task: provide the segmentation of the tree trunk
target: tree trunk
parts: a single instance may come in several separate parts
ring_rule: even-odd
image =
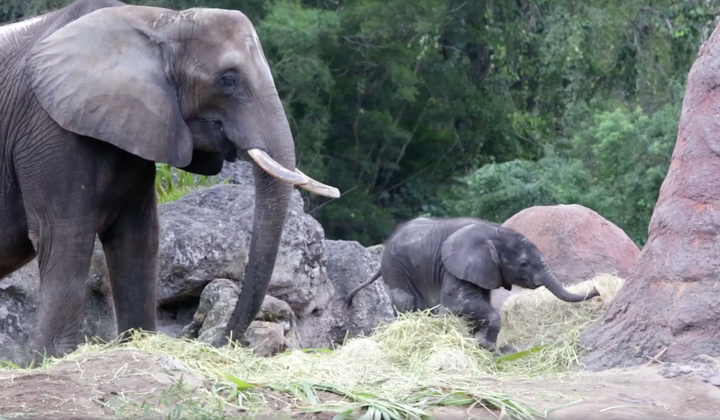
[[[662,353],[659,361],[685,361],[699,354],[720,356],[720,243],[718,236],[720,229],[720,123],[720,71],[720,26],[717,26],[709,39],[700,49],[697,59],[689,72],[676,143],[668,173],[662,185],[650,224],[648,241],[628,275],[626,283],[601,318],[583,336],[581,343],[591,351],[583,360],[589,369],[596,370],[642,364]]]

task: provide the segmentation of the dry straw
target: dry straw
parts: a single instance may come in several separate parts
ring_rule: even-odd
[[[505,410],[512,418],[536,418],[540,415],[519,403],[518,396],[508,396],[502,389],[502,379],[563,373],[578,368],[578,338],[598,317],[623,283],[622,279],[607,274],[568,288],[575,293],[587,292],[595,285],[602,297],[585,302],[572,304],[560,301],[543,288],[524,291],[507,299],[503,312],[503,325],[498,344],[535,349],[498,358],[477,347],[463,320],[449,315],[432,316],[428,312],[404,314],[393,322],[379,327],[372,336],[353,338],[335,350],[300,350],[284,353],[271,358],[255,357],[250,350],[233,346],[214,348],[193,340],[172,339],[161,334],[134,333],[131,341],[120,346],[87,344],[64,359],[79,360],[91,353],[121,347],[174,355],[189,368],[197,371],[214,384],[206,397],[224,400],[253,412],[265,409],[267,389],[284,393],[295,409],[310,411],[331,410],[346,414],[357,409],[366,409],[377,418],[410,418],[423,416],[432,405],[463,405],[480,404]],[[501,381],[486,381],[487,376]]]
[[[503,307],[503,324],[498,340],[498,345],[514,345],[520,347],[545,345],[543,349],[531,357],[519,359],[504,366],[505,373],[523,376],[563,372],[575,369],[580,363],[578,342],[582,334],[596,321],[624,283],[623,279],[611,275],[603,274],[581,283],[566,288],[573,293],[586,294],[595,286],[601,296],[582,303],[568,303],[555,298],[546,287],[509,296]]]

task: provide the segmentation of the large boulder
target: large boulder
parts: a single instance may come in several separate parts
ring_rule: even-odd
[[[703,45],[688,75],[676,143],[667,175],[661,187],[650,223],[648,240],[627,278],[627,282],[610,304],[603,316],[585,333],[581,343],[591,351],[584,361],[591,370],[641,364],[654,359],[665,362],[689,361],[698,355],[720,356],[720,289],[718,280],[720,271],[720,191],[717,180],[720,175],[720,126],[717,119],[720,114],[720,38],[720,24]]]
[[[345,338],[371,334],[380,323],[391,321],[394,317],[389,298],[381,279],[357,294],[352,307],[347,308],[342,299],[350,290],[370,277],[379,266],[379,254],[365,248],[357,242],[326,240],[324,247],[327,260],[327,275],[323,275],[321,282],[303,315],[295,313],[287,303],[269,295],[265,297],[261,311],[246,333],[243,342],[254,350],[256,354],[270,356],[288,349],[330,347],[342,344]],[[225,279],[217,279],[205,287],[200,299],[200,303],[192,322],[184,327],[182,336],[210,343],[216,343],[220,338],[233,310],[239,290],[235,283]]]
[[[254,187],[250,185],[230,185],[218,185],[193,192],[176,201],[160,206],[160,283],[158,298],[160,308],[168,311],[174,308],[189,307],[194,312],[203,289],[211,281],[218,278],[229,279],[238,284],[242,283],[248,256],[254,209]],[[294,190],[292,199],[268,293],[272,296],[287,302],[294,311],[303,316],[308,314],[308,306],[315,296],[324,275],[325,265],[323,248],[324,232],[321,225],[303,211],[303,202],[298,191]]]
[[[377,247],[364,248],[358,241],[325,240],[325,250],[327,258],[327,275],[319,290],[317,298],[313,302],[314,309],[312,318],[309,317],[298,319],[298,330],[304,346],[309,347],[330,347],[344,343],[345,338],[371,334],[380,324],[392,321],[394,317],[389,296],[380,278],[378,280],[358,293],[351,307],[346,307],[343,299],[349,291],[372,276],[379,267],[380,255],[377,251]]]
[[[256,355],[269,357],[289,349],[295,349],[299,347],[296,336],[296,321],[295,314],[287,303],[271,296],[266,294],[261,309],[254,320],[250,325],[243,338],[243,343],[253,350]],[[195,313],[192,322],[184,327],[181,336],[187,338],[194,338],[213,345],[219,343],[223,336],[225,328],[230,318],[242,287],[238,288],[235,283],[227,279],[216,279],[206,286],[201,295],[198,309]]]
[[[640,249],[627,235],[624,231],[594,211],[581,205],[566,205],[535,206],[522,210],[505,221],[502,225],[515,230],[529,238],[538,248],[544,256],[548,265],[559,280],[566,285],[578,284],[599,274],[613,274],[624,279],[640,253]]]

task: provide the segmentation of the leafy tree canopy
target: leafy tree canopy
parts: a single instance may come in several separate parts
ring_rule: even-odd
[[[538,0],[534,1],[396,0],[133,0],[128,3],[162,6],[177,9],[199,6],[242,10],[257,26],[296,140],[299,167],[310,175],[339,187],[344,195],[335,201],[303,193],[311,213],[321,221],[329,238],[357,240],[367,246],[384,240],[396,223],[420,215],[471,215],[500,222],[530,205],[576,202],[588,206],[620,226],[641,246],[645,241],[649,219],[672,154],[686,76],[700,46],[714,28],[720,0],[628,0]],[[12,21],[67,4],[68,0],[5,0],[0,7],[0,21]]]

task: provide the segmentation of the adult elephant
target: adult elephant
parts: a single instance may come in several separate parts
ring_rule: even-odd
[[[480,219],[465,217],[461,218],[417,218],[399,225],[385,244],[380,268],[376,274],[353,290],[345,298],[347,305],[351,305],[355,294],[382,276],[389,289],[396,312],[417,311],[436,307],[468,318],[473,328],[473,333],[479,344],[494,352],[502,318],[490,304],[490,291],[501,287],[510,290],[513,285],[533,290],[543,285],[558,298],[567,302],[579,302],[600,296],[596,288],[586,295],[573,294],[564,289],[552,273],[539,250],[527,237],[512,229]]]
[[[256,194],[254,220],[244,284],[225,334],[240,337],[259,310],[272,274],[293,184],[327,197],[339,197],[338,190],[313,180],[296,169],[293,138],[267,62],[252,22],[239,11],[195,8],[183,11],[128,5],[115,0],[81,0],[61,9],[0,28],[0,235],[0,279],[38,257],[40,283],[37,327],[30,337],[30,349],[58,357],[77,348],[82,319],[84,292],[95,238],[98,234],[105,252],[119,333],[133,328],[156,331],[156,286],[158,271],[158,215],[154,188],[155,162],[162,162],[200,175],[217,175],[226,161],[235,161],[239,150],[245,150],[254,163]]]

